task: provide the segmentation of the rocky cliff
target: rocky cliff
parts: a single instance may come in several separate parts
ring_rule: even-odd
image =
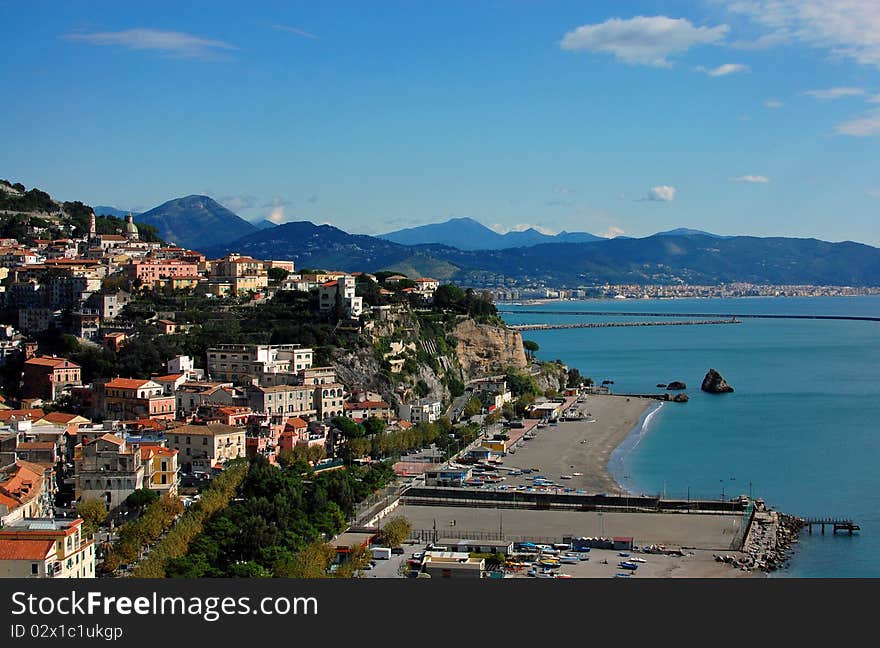
[[[528,369],[528,364],[522,344],[521,333],[502,327],[476,323],[471,319],[464,319],[453,329],[452,334],[456,341],[456,356],[467,379],[504,372],[509,366],[520,370]]]

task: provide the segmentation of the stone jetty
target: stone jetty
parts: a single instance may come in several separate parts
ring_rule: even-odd
[[[803,519],[767,509],[756,511],[742,549],[742,556],[724,555],[716,555],[715,559],[746,571],[758,570],[768,572],[776,570],[783,566],[789,560],[792,545],[798,542],[798,535],[804,524]]]

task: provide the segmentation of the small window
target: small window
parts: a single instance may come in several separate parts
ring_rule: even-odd
[[[31,568],[31,573],[35,575],[38,574],[39,568],[39,564],[37,563],[32,563]]]

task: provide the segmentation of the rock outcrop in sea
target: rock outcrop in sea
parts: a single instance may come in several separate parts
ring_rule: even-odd
[[[701,386],[701,390],[710,393],[726,393],[733,392],[734,390],[721,375],[720,373],[713,368],[710,368],[703,380]]]
[[[688,402],[689,398],[687,394],[685,393],[681,393],[677,394],[672,397],[672,401],[675,402],[683,403]]]
[[[672,381],[666,385],[666,390],[684,390],[687,388],[685,383],[680,381]]]

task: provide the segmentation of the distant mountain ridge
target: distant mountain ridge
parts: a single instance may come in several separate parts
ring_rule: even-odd
[[[544,243],[561,242],[590,242],[604,240],[590,233],[576,233],[561,232],[556,235],[549,235],[532,228],[520,231],[511,231],[501,234],[468,217],[460,217],[443,222],[403,229],[381,235],[377,237],[404,245],[438,244],[453,247],[462,250],[492,250],[531,246]]]
[[[139,215],[135,222],[140,222],[155,226],[163,240],[173,242],[182,247],[199,249],[230,242],[257,231],[257,226],[243,219],[208,196],[200,195],[192,195],[181,198],[173,199]]]
[[[141,213],[110,206],[100,205],[93,208],[94,213],[98,216],[105,215],[113,216],[119,218],[125,218],[131,213],[134,217],[138,217]]]
[[[545,243],[533,246],[493,250],[464,250],[437,244],[404,245],[380,238],[349,234],[335,227],[303,221],[260,231],[228,244],[200,250],[213,257],[233,251],[261,258],[294,259],[298,267],[369,271],[391,270],[478,285],[499,285],[510,279],[520,284],[541,284],[557,286],[600,285],[604,283],[663,284],[683,283],[713,285],[725,283],[844,285],[855,286],[880,285],[880,249],[853,242],[831,243],[812,239],[739,237],[720,237],[704,234],[659,234],[639,239],[621,237],[583,243]]]

